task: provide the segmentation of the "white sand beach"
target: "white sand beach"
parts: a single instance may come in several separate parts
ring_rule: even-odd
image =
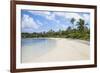
[[[57,44],[56,42],[56,46],[53,47],[53,45],[50,51],[49,49],[46,53],[44,53],[39,56],[35,56],[36,53],[32,53],[32,51],[35,51],[31,49],[31,51],[29,47],[22,47],[22,63],[27,63],[34,62],[32,63],[37,62],[50,62],[54,61],[52,62],[57,61],[67,61],[82,60],[86,60],[90,58],[90,49],[89,42],[87,41],[80,40],[74,39],[70,39],[56,38],[50,38],[48,39],[52,39],[56,40]]]

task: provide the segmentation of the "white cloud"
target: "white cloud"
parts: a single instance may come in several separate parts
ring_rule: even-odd
[[[90,18],[89,14],[83,14],[83,17],[85,20],[89,20]]]
[[[50,12],[48,11],[27,11],[33,14],[42,15],[50,15]]]
[[[52,15],[48,15],[45,17],[49,20],[54,20],[55,18],[55,14],[50,14]]]
[[[40,15],[44,17],[49,20],[55,21],[59,24],[60,24],[60,20],[57,20],[55,19],[57,14],[57,16],[62,16],[63,17],[67,20],[73,18],[75,18],[77,20],[73,23],[75,23],[75,25],[80,18],[85,20],[85,24],[86,23],[88,22],[90,18],[88,14],[83,14],[83,16],[79,15],[78,13],[64,12],[57,12],[43,11],[28,11],[34,14]]]
[[[85,21],[85,24],[87,24],[90,19],[90,15],[88,14],[83,14],[83,17]]]
[[[43,23],[38,20],[35,21],[40,25],[38,26],[43,26]]]
[[[30,13],[43,16],[44,17],[49,20],[51,20],[55,19],[55,14],[54,14],[49,11],[29,11]]]
[[[89,22],[90,19],[90,15],[88,14],[82,13],[84,14],[80,15],[77,13],[66,13],[65,16],[67,18],[75,18],[76,19],[75,24],[80,18],[84,20],[85,20],[85,24]]]
[[[45,17],[49,20],[54,20],[56,15],[65,17],[67,19],[75,18],[77,20],[81,18],[82,19],[89,20],[89,15],[87,14],[83,14],[83,16],[82,16],[77,13],[72,13],[68,12],[70,13],[64,12],[52,12],[52,13],[49,11],[28,11],[34,14],[40,15]]]
[[[83,17],[76,13],[72,13],[62,12],[58,12],[56,13],[55,11],[55,15],[62,16],[66,18],[67,19],[73,18],[77,19],[81,19],[79,18],[83,19]]]
[[[81,18],[82,20],[83,18],[83,17],[76,13],[66,13],[65,16],[67,18],[75,18],[77,20]]]
[[[56,15],[63,16],[65,15],[65,12],[54,12]]]
[[[60,22],[60,20],[56,20],[56,23],[59,24]]]
[[[38,23],[37,25],[33,18],[28,15],[26,15],[24,14],[22,18],[22,28],[28,28],[32,29],[30,28],[38,29],[39,27]]]
[[[63,17],[67,20],[72,18],[76,18],[75,19],[74,25],[76,25],[77,22],[80,18],[83,19],[85,18],[83,17],[77,13],[73,13],[61,12],[54,12],[55,17],[57,15],[58,16],[62,16]],[[57,20],[57,23],[60,24],[60,20]],[[64,25],[63,27],[65,27]]]

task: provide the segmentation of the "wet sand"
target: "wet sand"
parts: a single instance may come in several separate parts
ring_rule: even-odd
[[[69,39],[57,38],[50,38],[48,39],[52,39],[56,40],[57,44],[56,42],[56,46],[55,46],[50,50],[49,50],[45,53],[41,54],[41,56],[35,56],[36,53],[32,53],[32,49],[31,51],[27,51],[29,50],[29,47],[25,47],[21,49],[23,49],[22,52],[22,63],[27,63],[34,62],[32,63],[37,62],[53,62],[58,61],[56,62],[63,61],[70,61],[81,60],[85,60],[89,59],[90,54],[90,50],[89,43],[88,41],[73,39]],[[24,50],[25,48],[25,52]]]

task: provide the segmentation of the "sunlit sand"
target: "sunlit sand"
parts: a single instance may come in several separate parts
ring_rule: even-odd
[[[33,51],[35,50],[32,50],[32,46],[30,46],[22,47],[22,63],[30,63],[34,62],[32,63],[37,62],[47,62],[62,61],[71,61],[82,60],[86,60],[90,58],[90,49],[89,42],[87,41],[73,39],[69,39],[57,38],[50,38],[48,39],[52,39],[56,40],[56,46],[55,46],[50,49],[45,53],[41,53],[41,50],[43,50],[43,48],[40,50],[39,50],[41,54],[39,56],[39,53],[34,53]]]

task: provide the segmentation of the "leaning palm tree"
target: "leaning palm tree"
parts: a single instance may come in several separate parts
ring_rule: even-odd
[[[73,25],[72,29],[74,29],[74,26],[75,18],[72,18],[70,21]]]

